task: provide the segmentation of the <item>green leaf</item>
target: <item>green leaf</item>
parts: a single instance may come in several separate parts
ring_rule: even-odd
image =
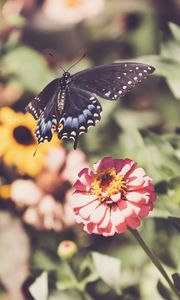
[[[171,56],[167,57],[164,57],[160,55],[148,55],[146,56],[142,56],[135,59],[135,60],[140,62],[144,62],[153,66],[154,66],[156,70],[155,71],[153,74],[153,76],[163,76],[167,78],[174,79],[178,79],[180,75],[180,71],[179,66],[180,66],[180,62],[175,59],[175,58]]]
[[[144,164],[148,172],[152,177],[154,182],[156,182],[164,180],[169,180],[173,178],[174,177],[179,176],[179,168],[180,160],[176,154],[175,150],[173,148],[169,142],[164,137],[147,131],[144,137],[144,141],[145,145],[144,150]]]
[[[172,34],[175,40],[179,43],[180,43],[180,26],[178,26],[175,24],[171,22],[168,23],[170,24],[168,24]]]
[[[155,71],[153,75],[154,76],[164,76],[172,92],[176,98],[180,98],[180,61],[175,57],[180,57],[180,47],[175,47],[178,48],[175,53],[170,53],[170,48],[175,48],[174,42],[171,46],[167,47],[167,45],[162,47],[162,52],[164,52],[160,55],[149,55],[136,58],[136,61],[145,62],[155,67]],[[169,47],[169,52],[168,50]]]
[[[62,261],[60,266],[58,270],[58,280],[56,284],[57,288],[62,291],[64,290],[73,289],[78,289],[78,283],[75,275],[69,264],[65,261]]]
[[[35,281],[29,288],[29,290],[32,296],[33,296],[35,300],[47,300],[48,294],[48,277],[46,272],[43,272]]]
[[[96,281],[99,277],[98,273],[93,263],[92,258],[93,257],[87,256],[83,261],[80,266],[79,273],[80,273],[80,277],[82,278],[79,282],[78,286],[80,290],[85,290],[86,286],[88,283]]]
[[[114,115],[115,121],[116,119],[117,124],[126,129],[130,129],[131,130],[135,128],[140,129],[145,127],[152,126],[159,123],[159,119],[160,117],[157,111],[152,111],[154,110],[148,111],[136,111],[128,109],[123,109],[116,111],[116,113]]]
[[[144,142],[142,137],[139,131],[135,128],[133,129],[124,129],[122,133],[120,134],[119,139],[119,146],[117,149],[117,154],[119,157],[119,150],[120,152],[122,157],[128,157],[136,161],[138,161],[139,164],[143,164],[144,160],[143,161]]]
[[[93,300],[93,298],[88,294],[84,292],[85,293],[80,292],[77,290],[67,290],[65,291],[55,291],[51,293],[48,299],[49,300],[86,300],[84,299],[89,300]]]
[[[34,255],[33,258],[33,266],[34,264],[36,268],[48,271],[53,271],[57,269],[58,269],[59,265],[55,262],[45,253],[43,251],[37,250]]]
[[[121,294],[121,290],[120,286],[121,280],[121,270],[120,272],[121,263],[119,259],[95,252],[94,253],[93,251],[92,256],[95,266],[100,278],[109,286],[116,291],[117,294]]]
[[[30,91],[35,93],[41,90],[53,77],[53,75],[46,64],[43,58],[39,53],[32,49],[28,47],[24,46],[19,46],[14,49],[6,54],[1,62],[1,68],[8,74],[13,76],[20,81],[26,90]]]

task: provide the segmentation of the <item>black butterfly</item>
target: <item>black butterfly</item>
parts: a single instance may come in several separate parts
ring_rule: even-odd
[[[57,78],[50,82],[26,107],[26,111],[32,114],[35,119],[39,120],[35,132],[39,144],[42,143],[46,140],[50,141],[54,130],[58,131],[58,139],[74,139],[74,149],[76,149],[78,141],[79,135],[86,132],[100,120],[102,108],[96,96],[96,95],[108,100],[119,100],[135,86],[148,76],[154,72],[155,68],[146,64],[130,62],[132,63],[117,63],[95,67],[91,69],[84,70],[72,75],[68,72],[64,72],[62,78]]]

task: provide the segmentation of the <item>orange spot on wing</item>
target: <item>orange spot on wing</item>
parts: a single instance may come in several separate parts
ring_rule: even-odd
[[[60,132],[63,128],[64,127],[62,123],[60,123],[58,128],[58,132]]]

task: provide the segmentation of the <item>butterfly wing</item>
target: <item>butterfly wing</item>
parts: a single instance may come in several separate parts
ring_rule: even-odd
[[[58,136],[61,140],[66,138],[74,140],[74,149],[76,148],[78,140],[79,135],[85,132],[87,132],[90,127],[94,126],[100,119],[100,114],[102,110],[101,106],[99,102],[95,96],[91,93],[87,91],[74,86],[69,86],[66,91],[64,111],[63,112],[62,117],[60,117],[58,124]]]
[[[103,66],[94,67],[94,68],[82,71],[75,74],[71,77],[72,84],[82,89],[84,89],[94,93],[103,98],[109,100],[118,100],[148,76],[154,72],[155,68],[146,64],[138,63],[134,63],[128,62],[130,63],[116,63]]]
[[[53,128],[55,129],[57,125],[57,120],[55,114],[55,104],[54,100],[56,97],[58,93],[58,91],[56,94],[46,106],[44,110],[41,114],[40,118],[37,124],[35,131],[35,135],[38,141],[38,145],[39,143],[43,143],[45,140],[50,141],[52,138],[52,134]]]
[[[57,78],[50,82],[25,108],[27,112],[31,113],[35,120],[38,120],[40,116],[45,109],[45,108],[48,103],[54,96],[59,88],[59,79]]]

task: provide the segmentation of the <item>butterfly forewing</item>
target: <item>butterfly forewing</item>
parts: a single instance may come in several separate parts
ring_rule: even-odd
[[[71,76],[69,72],[65,72],[61,78],[58,78],[49,83],[38,96],[37,96],[27,105],[26,110],[33,115],[36,120],[39,119],[35,132],[39,144],[40,143],[46,140],[50,141],[52,137],[52,131],[55,129],[58,133],[59,140],[66,138],[74,140],[74,149],[77,146],[78,138],[81,133],[87,132],[90,127],[94,126],[100,119],[100,114],[102,109],[96,95],[109,100],[118,100],[148,76],[152,74],[155,69],[147,64],[128,62],[130,63],[119,63],[102,66],[97,67],[79,72]]]
[[[103,98],[110,100],[118,100],[148,76],[152,74],[154,70],[154,68],[146,64],[138,63],[117,63],[103,66],[99,66],[91,69],[79,72],[72,76],[72,83],[77,86],[84,89],[94,93]]]
[[[49,101],[51,101],[55,93],[59,87],[59,79],[57,78],[50,82],[25,108],[27,112],[31,113],[35,120],[38,120],[40,116],[44,110]]]

